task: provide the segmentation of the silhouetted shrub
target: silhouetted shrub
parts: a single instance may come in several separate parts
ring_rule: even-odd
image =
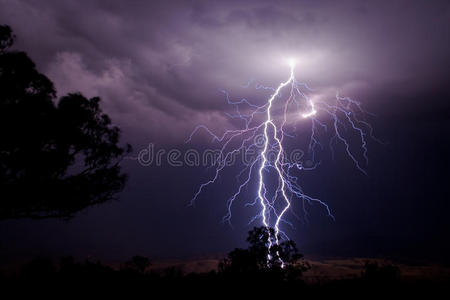
[[[227,257],[220,262],[218,268],[219,274],[236,278],[243,276],[247,277],[250,273],[253,278],[261,278],[277,282],[288,281],[301,281],[302,273],[309,269],[309,265],[303,260],[303,255],[300,254],[294,242],[290,240],[281,242],[278,244],[274,243],[277,238],[273,229],[264,227],[254,227],[249,233],[247,240],[250,246],[246,249],[237,248],[229,253]]]
[[[372,282],[383,282],[383,283],[396,281],[400,275],[400,270],[398,267],[391,264],[387,264],[379,266],[377,262],[366,262],[364,270],[362,275],[365,280]]]

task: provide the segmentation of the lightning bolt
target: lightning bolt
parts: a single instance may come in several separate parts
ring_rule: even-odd
[[[254,84],[254,88],[272,91],[271,97],[264,104],[258,105],[244,98],[234,102],[226,91],[221,91],[230,105],[234,107],[234,113],[226,113],[229,118],[243,121],[243,128],[226,130],[222,135],[217,135],[205,125],[200,125],[195,128],[186,142],[190,141],[199,130],[203,130],[221,145],[218,155],[213,164],[215,168],[214,176],[199,186],[190,203],[194,205],[197,198],[208,186],[214,184],[232,156],[241,151],[247,154],[256,152],[256,156],[243,163],[243,167],[236,177],[239,184],[237,189],[227,200],[227,213],[222,220],[231,224],[232,206],[245,187],[249,185],[255,177],[257,181],[257,194],[253,201],[245,205],[252,206],[259,204],[260,212],[250,220],[249,224],[259,219],[267,229],[274,228],[273,236],[269,235],[267,242],[269,253],[274,244],[279,245],[281,240],[290,239],[281,228],[281,224],[293,225],[285,218],[295,198],[302,202],[304,216],[307,221],[307,211],[306,206],[315,203],[323,207],[328,217],[334,219],[331,209],[324,201],[307,195],[299,184],[299,178],[293,172],[310,171],[319,166],[321,162],[315,162],[316,147],[323,147],[319,140],[319,131],[331,132],[329,147],[334,157],[334,146],[340,142],[344,147],[346,153],[357,169],[366,175],[364,168],[368,163],[367,137],[371,137],[375,140],[381,142],[373,136],[373,129],[364,118],[366,114],[360,103],[350,98],[336,94],[334,101],[330,103],[310,97],[309,93],[313,91],[308,85],[297,81],[295,77],[295,61],[291,60],[289,64],[290,68],[290,77],[275,88]],[[307,168],[301,162],[289,160],[283,145],[285,138],[294,138],[286,131],[291,106],[294,106],[294,118],[299,119],[311,119],[311,132],[308,150],[312,155],[313,165]],[[356,154],[347,136],[357,137],[360,146]],[[318,113],[329,116],[328,125],[318,119]],[[282,112],[278,116],[276,105],[279,101]],[[270,193],[270,187],[275,180],[276,189]],[[282,91],[288,89],[287,97],[283,100]],[[277,253],[277,258],[284,268],[284,263]],[[249,87],[254,83],[250,80],[245,87]],[[268,264],[272,258],[268,253]]]

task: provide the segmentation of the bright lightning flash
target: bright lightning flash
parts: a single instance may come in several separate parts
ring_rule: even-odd
[[[230,118],[241,120],[244,128],[227,130],[221,135],[217,135],[204,125],[197,126],[191,134],[187,142],[191,140],[194,134],[202,128],[212,137],[214,141],[220,143],[220,154],[214,163],[215,173],[212,178],[200,186],[191,201],[192,205],[206,187],[216,182],[230,157],[241,151],[248,153],[257,150],[257,155],[248,162],[243,163],[243,167],[236,177],[239,183],[239,188],[227,199],[227,213],[222,220],[230,223],[232,215],[232,206],[236,199],[255,177],[257,182],[257,194],[254,200],[246,204],[253,206],[257,204],[261,207],[259,212],[250,222],[260,219],[265,228],[274,228],[274,236],[269,236],[267,243],[269,250],[275,244],[279,245],[281,239],[289,239],[281,228],[283,224],[293,225],[285,218],[294,198],[301,201],[305,218],[307,218],[307,204],[317,203],[324,208],[328,216],[334,219],[330,209],[326,203],[318,199],[305,194],[299,183],[299,178],[292,173],[297,172],[314,170],[321,162],[315,162],[315,152],[317,147],[322,147],[318,135],[319,131],[331,132],[330,143],[330,150],[334,153],[333,145],[339,143],[343,145],[347,155],[361,172],[366,173],[362,165],[368,165],[367,148],[367,135],[375,139],[372,134],[373,130],[369,123],[364,120],[365,113],[362,109],[360,103],[347,97],[340,97],[337,93],[332,103],[312,99],[308,94],[313,91],[304,83],[298,82],[295,77],[296,60],[289,58],[290,76],[276,88],[266,87],[255,83],[254,88],[272,91],[271,97],[264,103],[259,105],[244,99],[237,101],[232,101],[227,92],[223,91],[229,104],[233,106],[236,111],[232,114],[227,114]],[[299,119],[311,119],[311,133],[308,152],[312,153],[313,161],[312,167],[306,167],[300,162],[289,161],[283,145],[284,138],[294,138],[287,130],[289,111],[293,106]],[[357,152],[351,147],[356,144],[348,141],[349,136],[356,137],[359,145]],[[319,111],[324,116],[329,116],[328,123],[318,120]],[[271,191],[270,187],[275,180],[275,190]],[[282,90],[288,90],[285,98],[282,94]],[[249,81],[246,87],[250,87],[253,81]],[[277,114],[277,109],[283,111]],[[283,262],[278,258],[283,266]]]

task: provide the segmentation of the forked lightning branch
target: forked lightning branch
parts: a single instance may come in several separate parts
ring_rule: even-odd
[[[187,142],[202,129],[212,137],[214,142],[219,144],[221,154],[214,165],[214,175],[199,186],[191,201],[193,205],[203,192],[207,193],[208,186],[217,182],[226,165],[224,162],[238,151],[259,151],[253,160],[244,164],[236,176],[239,182],[235,191],[230,194],[226,202],[227,213],[222,220],[231,222],[232,210],[236,200],[243,194],[243,189],[256,182],[256,196],[247,204],[259,207],[258,212],[250,222],[260,221],[266,228],[273,228],[275,233],[268,241],[269,249],[274,243],[279,244],[281,239],[289,239],[283,230],[284,224],[291,224],[287,217],[294,201],[300,201],[305,215],[307,206],[314,203],[322,207],[327,216],[334,219],[332,212],[326,202],[305,193],[299,177],[303,171],[312,171],[318,166],[317,162],[311,166],[306,167],[300,162],[293,162],[286,159],[285,142],[287,138],[292,139],[292,125],[297,120],[309,120],[311,131],[309,135],[308,151],[315,157],[314,153],[318,147],[323,147],[318,134],[322,131],[328,132],[330,138],[328,142],[332,152],[335,145],[340,145],[357,169],[366,174],[364,167],[368,165],[367,146],[367,137],[373,137],[372,128],[365,118],[365,114],[359,102],[347,97],[342,97],[337,94],[333,99],[319,100],[319,98],[310,96],[312,90],[304,83],[297,81],[295,74],[295,60],[289,60],[289,77],[276,88],[264,88],[272,93],[261,105],[242,98],[233,102],[225,91],[227,102],[234,107],[234,112],[228,116],[242,121],[242,128],[229,129],[221,133],[214,132],[204,125],[197,126],[191,134]],[[263,139],[260,146],[254,141],[260,134]],[[255,85],[255,88],[260,89],[262,85]],[[306,121],[299,124],[304,126]],[[291,127],[289,133],[287,127]]]

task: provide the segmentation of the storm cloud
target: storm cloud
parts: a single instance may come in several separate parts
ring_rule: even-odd
[[[37,63],[41,70],[53,80],[60,95],[73,91],[80,91],[90,97],[98,95],[103,98],[106,111],[138,141],[153,140],[175,143],[182,142],[192,129],[199,123],[218,129],[231,126],[224,113],[228,108],[218,89],[232,90],[252,79],[267,85],[274,85],[287,76],[287,68],[283,60],[287,57],[296,57],[298,61],[297,77],[317,89],[334,89],[346,95],[360,97],[362,101],[377,101],[369,106],[394,111],[400,109],[405,103],[386,102],[382,98],[389,96],[381,91],[398,89],[401,96],[425,93],[443,84],[442,78],[448,78],[449,62],[449,7],[447,1],[437,1],[430,5],[425,1],[243,1],[90,1],[2,1],[1,21],[12,26],[18,37],[17,48],[26,50]],[[408,103],[407,106],[420,106],[420,103]]]

